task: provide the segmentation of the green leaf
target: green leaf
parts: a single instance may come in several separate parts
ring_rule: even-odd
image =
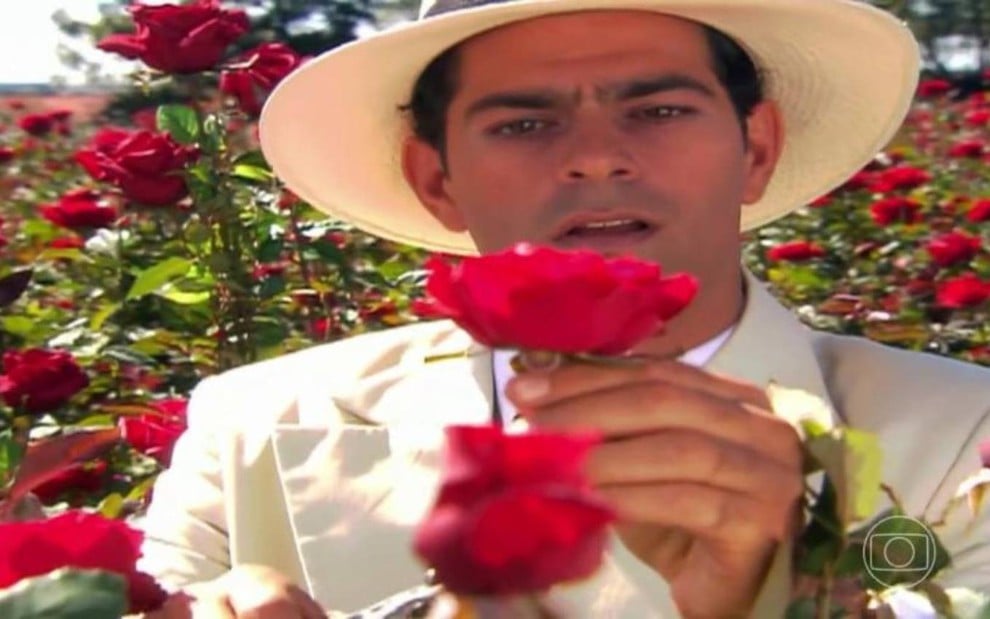
[[[817,619],[817,606],[814,598],[800,598],[790,603],[786,610],[785,619]]]
[[[11,334],[26,338],[30,334],[34,331],[37,326],[36,322],[27,317],[21,316],[2,316],[0,319],[0,326],[2,326],[3,330]]]
[[[110,317],[120,309],[121,305],[116,303],[111,303],[105,305],[93,314],[90,319],[89,328],[94,331],[99,331]]]
[[[179,305],[195,305],[207,302],[212,294],[208,291],[188,292],[180,290],[168,285],[165,289],[157,293],[160,296]]]
[[[6,487],[6,482],[13,478],[14,471],[16,470],[24,455],[25,451],[22,445],[14,440],[12,429],[8,429],[0,432],[0,488]]]
[[[260,150],[252,150],[244,153],[234,159],[234,164],[244,164],[264,169],[270,171],[270,166]]]
[[[839,518],[835,485],[826,477],[819,499],[811,508],[811,520],[801,535],[798,547],[801,551],[796,560],[796,568],[803,573],[819,576],[824,574],[826,565],[835,560],[842,547],[844,531]]]
[[[119,493],[114,493],[105,497],[100,503],[97,509],[98,509],[99,513],[108,518],[117,518],[121,513],[124,503],[124,499]]]
[[[199,119],[195,110],[188,106],[177,104],[167,104],[159,107],[157,111],[156,122],[159,130],[168,132],[175,141],[184,144],[192,144],[198,140],[200,133]]]
[[[258,182],[267,183],[273,179],[273,174],[269,171],[263,168],[248,164],[234,164],[231,174],[235,177]]]
[[[263,299],[270,299],[284,293],[287,287],[286,278],[280,275],[276,275],[265,278],[261,283],[258,289],[259,296]]]
[[[186,274],[193,264],[191,260],[175,257],[171,257],[139,273],[126,296],[126,300],[132,300],[156,291],[171,281]]]
[[[880,495],[882,453],[878,438],[874,434],[851,428],[836,428],[826,434],[821,434],[808,441],[807,448],[812,456],[822,467],[829,478],[835,485],[837,495],[838,513],[844,528],[873,514]]]
[[[95,570],[61,569],[49,574],[24,580],[7,589],[0,590],[0,617],[7,619],[101,619],[124,616],[128,603],[125,580],[121,575]]]

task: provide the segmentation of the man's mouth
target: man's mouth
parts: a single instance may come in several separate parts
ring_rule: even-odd
[[[652,229],[651,224],[641,220],[629,218],[589,222],[570,227],[562,237],[585,238],[614,237],[646,232]]]

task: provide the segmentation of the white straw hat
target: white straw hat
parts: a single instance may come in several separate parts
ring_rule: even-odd
[[[917,43],[908,28],[888,13],[854,0],[424,0],[420,19],[337,48],[311,60],[280,83],[266,103],[260,119],[260,138],[265,157],[290,189],[316,207],[380,237],[452,254],[478,253],[468,233],[450,233],[431,216],[405,182],[400,167],[400,145],[411,129],[399,106],[407,103],[420,72],[443,51],[481,32],[516,21],[547,15],[585,10],[651,10],[704,23],[730,36],[745,49],[765,76],[766,97],[778,101],[784,114],[785,143],[778,166],[762,200],[743,209],[741,229],[750,229],[785,215],[844,182],[886,145],[900,127],[917,86],[920,56]]]

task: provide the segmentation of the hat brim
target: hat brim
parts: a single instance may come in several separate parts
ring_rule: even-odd
[[[319,209],[379,237],[450,254],[478,253],[469,234],[446,231],[425,209],[403,179],[400,162],[401,142],[408,136],[408,124],[398,106],[406,103],[416,79],[429,62],[448,48],[479,33],[513,22],[551,14],[590,10],[639,10],[659,12],[710,25],[735,39],[749,53],[766,76],[766,97],[778,101],[784,116],[785,141],[780,160],[762,200],[743,207],[740,228],[746,231],[785,215],[845,182],[891,140],[907,114],[917,85],[920,54],[912,33],[890,14],[861,2],[846,0],[531,0],[523,2],[500,2],[413,22],[331,50],[306,64],[282,81],[270,96],[262,112],[259,128],[262,150],[274,171],[292,191]]]

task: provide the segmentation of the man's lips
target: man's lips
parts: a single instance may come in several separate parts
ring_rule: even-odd
[[[660,227],[658,223],[638,213],[630,213],[610,212],[608,213],[583,213],[564,220],[557,228],[552,238],[557,241],[567,239],[623,236],[632,234],[639,235],[653,231]]]

